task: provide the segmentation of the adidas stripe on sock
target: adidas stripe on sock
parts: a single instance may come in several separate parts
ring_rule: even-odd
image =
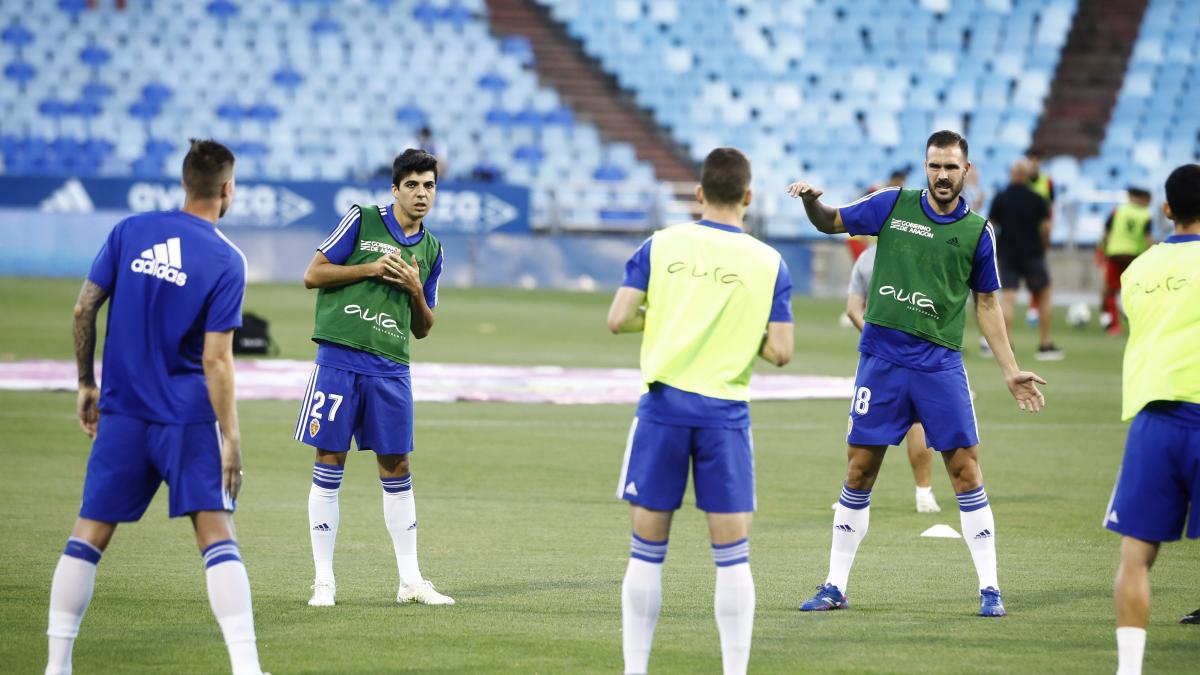
[[[966,512],[974,511],[988,506],[989,504],[987,496],[983,485],[978,488],[964,493],[956,493],[956,497],[961,511]]]
[[[663,564],[668,549],[668,540],[651,541],[632,534],[627,570],[622,583],[622,636],[625,673],[646,673],[654,632],[661,607],[661,584]]]
[[[312,484],[327,490],[335,490],[339,489],[344,475],[344,467],[317,462],[314,464]]]
[[[964,493],[955,494],[960,508],[960,520],[963,536],[973,560],[979,580],[980,590],[991,587],[999,590],[995,544],[995,533],[996,529],[993,513],[984,486]]]
[[[657,564],[661,564],[664,562],[668,547],[668,540],[657,542],[644,539],[635,534],[631,534],[630,557],[647,562]]]
[[[417,552],[417,520],[411,474],[405,474],[398,477],[381,477],[380,481],[383,491],[383,506],[385,523],[393,542],[400,581],[409,586],[417,584],[423,580],[419,567]]]
[[[409,491],[412,489],[412,485],[411,474],[406,474],[399,477],[380,478],[380,482],[385,493],[392,494]]]
[[[46,673],[52,674],[71,673],[73,644],[78,634],[80,625],[92,598],[97,566],[103,553],[84,539],[70,537],[67,542],[54,573],[50,595],[47,632],[48,640],[48,655]]]
[[[844,595],[847,591],[849,576],[857,550],[868,530],[870,509],[870,490],[855,490],[843,484],[841,496],[834,511],[829,569],[826,583],[836,586]]]
[[[726,567],[743,563],[748,563],[749,559],[749,545],[747,537],[731,543],[718,545],[712,544],[712,553],[715,564],[719,567]]]
[[[722,653],[723,671],[726,675],[744,675],[747,669],[751,644],[756,601],[754,584],[749,563],[749,542],[744,538],[735,542],[722,545],[711,545],[717,573],[714,594],[714,614],[718,628]]]
[[[219,624],[228,650],[234,675],[258,675],[261,671],[259,665],[248,576],[240,555],[239,547],[234,540],[228,539],[211,544],[201,552],[206,568],[206,583],[211,609]]]
[[[318,462],[314,464],[312,481],[308,502],[308,511],[311,543],[315,570],[315,581],[331,585],[335,583],[333,561],[340,516],[338,496],[340,487],[344,474],[344,467]]]
[[[857,490],[850,488],[844,484],[842,490],[839,503],[848,508],[857,510],[869,507],[871,490]]]

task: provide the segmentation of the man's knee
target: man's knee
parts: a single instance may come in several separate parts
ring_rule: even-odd
[[[340,467],[344,467],[348,452],[335,452],[318,449],[316,452],[316,459],[318,463],[329,465],[335,465]]]
[[[110,542],[118,524],[89,519],[80,517],[73,528],[70,536],[87,542],[99,550],[104,551]]]
[[[873,448],[850,446],[848,453],[848,464],[845,482],[848,487],[857,490],[868,490],[872,488],[881,465],[885,448],[881,447]]]
[[[977,489],[983,484],[982,475],[977,456],[977,445],[970,448],[964,448],[956,450],[946,456],[945,461],[949,478],[956,493],[962,493]]]
[[[400,476],[409,473],[409,454],[393,455],[377,455],[377,461],[382,474],[386,474],[390,476]]]
[[[193,524],[199,549],[203,550],[215,543],[234,538],[231,513],[225,511],[198,511],[190,514]]]

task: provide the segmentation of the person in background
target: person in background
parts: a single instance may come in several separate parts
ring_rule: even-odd
[[[1128,200],[1114,209],[1106,221],[1104,234],[1097,246],[1097,258],[1103,261],[1105,269],[1105,287],[1101,304],[1101,325],[1106,327],[1109,334],[1118,336],[1122,333],[1117,298],[1121,289],[1121,276],[1136,257],[1148,250],[1153,243],[1152,218],[1149,208],[1151,196],[1148,190],[1131,186],[1127,190]]]

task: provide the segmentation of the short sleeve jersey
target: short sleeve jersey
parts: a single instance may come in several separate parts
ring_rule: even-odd
[[[406,377],[410,367],[384,357],[337,344],[322,342],[318,346],[316,360],[317,364],[367,375],[389,377]],[[350,209],[330,235],[317,248],[332,263],[340,265],[347,261],[357,245],[361,219],[360,209],[355,206]],[[416,245],[425,235],[424,225],[412,237],[406,237],[402,227],[395,218],[391,205],[378,206],[383,221],[392,237],[404,245]],[[423,288],[425,299],[431,309],[437,306],[440,276],[443,268],[444,245],[440,250]]]
[[[87,278],[111,295],[102,367],[100,410],[164,424],[215,423],[216,415],[209,400],[202,362],[205,332],[224,332],[240,327],[246,276],[246,259],[239,249],[212,223],[183,211],[140,213],[116,224],[93,263]]]
[[[899,330],[867,323],[864,327],[859,346],[860,351],[908,368],[931,372],[962,367],[962,353]],[[877,235],[888,219],[900,195],[900,187],[879,190],[839,209],[840,216],[848,233],[855,235]],[[1001,289],[995,254],[996,248],[995,232],[989,222],[976,247],[969,283],[971,289],[976,292],[989,293]],[[927,191],[922,191],[921,206],[925,215],[936,223],[952,223],[968,214],[969,206],[963,198],[952,213],[943,216],[935,212],[929,204]]]
[[[749,407],[745,402],[717,399],[656,382],[640,400],[637,415],[639,419],[680,426],[712,428],[742,428],[749,425]],[[781,259],[773,291],[769,322],[791,323],[793,319],[791,304],[792,282],[786,263]],[[653,238],[647,238],[626,263],[624,279],[622,285],[644,291],[648,290],[651,271],[650,252]],[[734,226],[701,219],[700,225],[737,233],[745,233],[742,229]]]
[[[848,289],[848,295],[859,295],[865,297],[869,295],[877,248],[872,246],[859,255],[852,269]]]

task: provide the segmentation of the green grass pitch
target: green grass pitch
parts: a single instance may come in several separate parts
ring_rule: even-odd
[[[481,672],[494,673],[613,673],[621,668],[619,587],[628,555],[626,508],[612,497],[633,406],[560,406],[473,403],[418,404],[414,482],[419,514],[422,571],[459,602],[455,607],[395,606],[396,571],[371,457],[352,455],[341,495],[342,517],[337,553],[338,607],[307,608],[311,571],[306,512],[312,453],[291,439],[297,405],[291,401],[240,404],[247,481],[235,521],[252,585],[263,667],[281,673]],[[992,363],[971,350],[967,357],[983,441],[982,465],[997,521],[1000,577],[1010,617],[998,620],[977,619],[975,575],[963,542],[917,537],[933,523],[960,524],[946,475],[935,467],[934,485],[943,513],[914,513],[911,476],[903,452],[893,450],[874,493],[872,523],[851,577],[852,610],[807,616],[795,609],[826,573],[831,511],[843,475],[846,401],[754,403],[759,509],[751,539],[758,606],[750,671],[762,673],[1096,673],[1116,670],[1111,589],[1119,538],[1100,527],[1123,445],[1125,426],[1119,420],[1121,342],[1091,331],[1060,330],[1056,339],[1069,356],[1058,364],[1033,361],[1034,332],[1022,324],[1014,337],[1022,364],[1048,378],[1046,411],[1036,416],[1018,412]],[[203,569],[186,520],[168,521],[162,492],[141,523],[122,526],[100,565],[96,592],[74,652],[77,673],[213,673],[229,668],[218,628],[206,604]],[[8,477],[0,491],[5,536],[0,558],[0,671],[36,673],[44,666],[47,597],[51,575],[77,509],[88,446],[74,419],[72,394],[1,392],[0,453]],[[608,294],[445,289],[432,336],[414,346],[414,359],[430,361],[635,367],[638,337],[609,335],[603,326]],[[664,601],[650,667],[661,673],[716,673],[721,665],[712,608],[713,569],[702,518],[687,499],[676,520],[664,578]],[[1200,548],[1189,542],[1166,545],[1152,577],[1154,596],[1146,662],[1148,672],[1187,672],[1200,657],[1200,629],[1174,623],[1200,604]],[[71,358],[70,310],[79,282],[3,278],[0,359]],[[854,332],[836,326],[838,301],[796,299],[796,357],[786,372],[850,375],[855,365]],[[284,357],[308,359],[313,295],[293,286],[252,285],[245,306],[270,318]]]

